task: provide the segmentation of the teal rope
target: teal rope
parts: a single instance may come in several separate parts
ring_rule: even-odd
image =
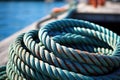
[[[7,64],[6,68],[7,69],[1,70],[0,75],[4,75],[5,73],[6,77],[3,79],[18,80],[56,80],[87,80],[115,80],[119,80],[120,78],[120,53],[119,55],[120,49],[120,40],[119,36],[115,33],[103,27],[87,21],[70,19],[65,19],[63,20],[59,20],[48,24],[44,26],[39,30],[34,30],[27,32],[29,33],[24,33],[18,36],[14,42],[10,45],[9,54],[9,60]],[[4,71],[6,70],[6,74]]]
[[[6,72],[5,69],[6,71],[6,66],[0,66],[0,80],[3,80],[7,78]]]

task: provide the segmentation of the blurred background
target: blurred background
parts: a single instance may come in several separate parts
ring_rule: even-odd
[[[66,4],[66,1],[62,0],[27,0],[29,1],[25,0],[5,0],[7,1],[3,0],[3,1],[0,0],[0,41],[6,38],[16,32],[29,25],[43,17],[51,13],[51,10],[55,7],[60,7]]]
[[[77,6],[76,10],[78,11],[76,12],[75,10],[72,15],[71,18],[87,20],[101,25],[106,27],[107,25],[108,27],[108,28],[118,33],[120,33],[119,30],[120,30],[119,25],[120,27],[120,0],[5,0],[0,0],[0,41],[6,38],[16,32],[22,29],[36,21],[37,21],[42,18],[49,14],[51,14],[51,11],[56,7],[61,7],[69,3],[69,4],[74,3],[74,4],[74,6]],[[92,7],[88,5],[90,4],[95,8],[90,8]],[[86,5],[82,4],[83,2],[86,3],[88,4]],[[78,5],[78,1],[80,4],[81,5]],[[111,1],[110,3],[107,1]],[[78,8],[80,9],[77,10],[77,9]],[[80,7],[83,6],[82,8]],[[98,6],[99,5],[101,6]],[[106,5],[108,6],[105,6]]]

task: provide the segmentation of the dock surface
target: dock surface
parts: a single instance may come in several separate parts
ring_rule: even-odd
[[[15,33],[9,37],[1,41],[0,42],[0,65],[5,65],[7,63],[8,59],[8,50],[10,43],[12,43],[15,39],[16,37],[22,33],[29,32],[27,31],[34,30],[36,28],[37,22],[34,23],[27,27]]]

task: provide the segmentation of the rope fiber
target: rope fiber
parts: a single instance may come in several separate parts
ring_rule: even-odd
[[[9,60],[6,66],[1,67],[0,70],[0,80],[5,80],[3,79],[10,80],[120,80],[120,37],[115,33],[103,27],[93,23],[87,21],[71,19],[65,19],[61,20],[58,20],[54,22],[46,24],[46,25],[41,27],[40,30],[33,30],[22,34],[17,37],[14,42],[10,45],[9,50]]]

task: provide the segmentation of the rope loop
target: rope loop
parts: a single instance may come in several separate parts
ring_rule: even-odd
[[[9,60],[7,64],[6,71],[8,78],[8,79],[13,80],[54,80],[84,80],[100,80],[98,79],[105,80],[120,80],[120,37],[115,33],[103,27],[93,23],[87,21],[71,19],[65,19],[61,20],[58,20],[54,22],[50,23],[49,23],[44,26],[39,30],[33,30],[26,33],[24,33],[18,36],[15,41],[11,44],[9,51]]]

